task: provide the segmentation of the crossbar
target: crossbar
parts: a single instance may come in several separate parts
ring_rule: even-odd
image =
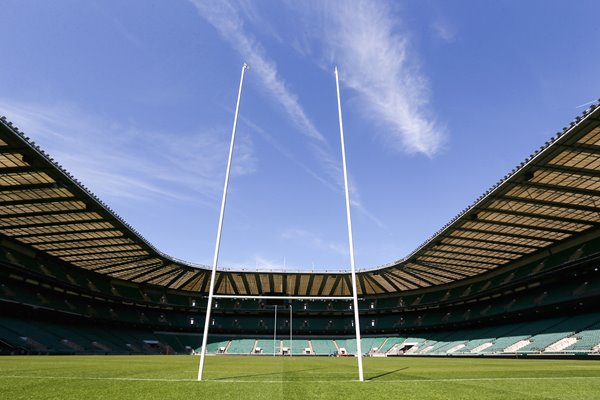
[[[211,297],[216,298],[241,299],[265,299],[288,300],[353,300],[353,297],[349,296],[340,297],[330,296],[325,296],[321,297],[317,296],[274,296],[252,295],[214,295]]]

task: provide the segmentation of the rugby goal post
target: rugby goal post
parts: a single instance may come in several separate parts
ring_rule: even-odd
[[[202,381],[207,345],[208,333],[212,308],[213,298],[243,298],[247,299],[256,298],[283,298],[292,300],[313,299],[327,300],[325,299],[348,300],[353,300],[354,324],[356,337],[359,381],[364,381],[362,358],[362,352],[359,315],[353,238],[346,157],[342,114],[338,70],[336,65],[334,70],[335,74],[341,149],[347,222],[349,251],[350,255],[352,290],[352,297],[341,297],[280,296],[214,295],[214,289],[220,246],[229,179],[232,161],[239,110],[245,72],[249,67],[245,62],[242,68],[233,125],[221,206],[212,267],[209,285],[209,293],[205,318],[198,374],[198,381]],[[291,320],[290,322],[290,340],[291,338]],[[276,325],[275,327],[274,339],[276,335]]]

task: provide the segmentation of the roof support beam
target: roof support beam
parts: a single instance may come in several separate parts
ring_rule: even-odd
[[[351,293],[352,284],[350,279],[350,275],[344,275],[342,279],[343,291],[343,292],[352,294]]]
[[[410,264],[414,264],[419,267],[424,268],[429,268],[425,270],[416,269],[420,271],[428,273],[434,275],[438,275],[444,278],[448,278],[445,274],[448,274],[457,276],[460,278],[466,278],[472,276],[461,271],[449,270],[440,267],[436,265],[431,264],[427,262],[419,261],[414,261]],[[442,273],[438,271],[443,271],[443,275]],[[407,268],[412,268],[411,266]]]
[[[317,296],[321,296],[325,295],[323,293],[325,286],[328,281],[328,276],[324,274],[320,284],[319,287],[317,294]]]
[[[217,290],[220,288],[225,277],[228,273],[229,272],[220,271],[216,279],[215,288]],[[219,292],[218,292],[220,294],[224,294]]]
[[[195,273],[179,285],[175,289],[181,290],[183,288],[187,288],[189,284],[190,284],[195,280],[199,280],[202,273],[201,272],[197,272]],[[188,290],[190,289],[186,289],[184,290]]]
[[[396,271],[390,270],[386,272],[397,280],[401,282],[409,289],[419,288],[424,287],[417,281],[423,281],[419,278],[417,278],[413,275],[405,273],[404,269]]]
[[[184,270],[180,270],[173,278],[163,285],[167,288],[169,288],[176,282],[186,274],[190,271]]]
[[[117,261],[124,261],[135,262],[135,256],[132,256],[128,258],[124,257],[120,256],[122,257],[117,257],[95,258],[88,258],[69,260],[64,260],[64,261],[77,265],[77,263],[89,262],[101,264],[106,267],[106,262],[111,262],[112,260]],[[89,267],[87,267],[87,269],[92,269]]]
[[[147,260],[151,260],[153,258],[145,257],[136,257],[134,258],[115,263],[95,268],[88,268],[94,272],[103,273],[108,270],[124,265],[128,265],[132,263],[137,263],[141,261]],[[139,268],[139,264],[134,266],[128,268]]]
[[[471,253],[463,252],[448,250],[441,249],[437,247],[432,247],[434,248],[427,249],[427,251],[432,251],[445,253],[453,255],[462,256],[475,257],[479,257],[487,259],[495,260],[499,260],[504,262],[513,260],[516,258],[511,258],[496,256],[482,255]],[[424,253],[422,254],[426,255],[428,254]]]
[[[386,272],[387,277],[390,281],[394,283],[395,286],[400,288],[399,290],[403,291],[407,290],[411,290],[420,287],[411,281],[399,276],[400,275],[389,272]]]
[[[282,291],[283,293],[287,293],[288,291],[288,278],[287,273],[282,273],[281,281],[282,285]]]
[[[5,174],[16,174],[27,173],[44,172],[55,171],[55,167],[48,165],[46,166],[30,166],[8,167],[4,167],[0,168],[0,173]]]
[[[596,178],[600,178],[600,171],[591,169],[566,166],[555,164],[546,164],[542,165],[537,165],[533,166],[533,170],[540,170],[554,172],[572,174],[589,177]]]
[[[599,145],[589,144],[579,143],[575,143],[571,145],[557,145],[562,148],[573,151],[574,150],[578,151],[576,150],[583,151],[589,153],[600,153],[600,147]]]
[[[76,220],[62,221],[58,221],[41,223],[37,223],[25,224],[21,225],[15,224],[3,225],[5,221],[0,221],[0,229],[4,230],[7,229],[26,229],[44,227],[75,225],[93,223],[99,223],[106,222],[106,219],[100,218],[91,218],[89,219]]]
[[[201,277],[200,276],[201,282],[199,293],[207,293],[207,290],[206,290],[209,283],[208,275],[208,271],[203,271]]]
[[[517,234],[505,232],[497,232],[484,230],[482,229],[468,228],[462,227],[453,228],[457,231],[464,231],[483,234],[490,235],[509,237],[526,240],[532,240],[552,243],[556,239],[550,239],[542,237],[531,235]]]
[[[554,192],[569,193],[573,193],[585,196],[594,197],[600,196],[600,192],[599,191],[581,188],[564,186],[551,184],[528,181],[524,182],[519,182],[514,184],[515,187],[524,186],[528,188],[540,189]]]
[[[274,278],[273,274],[268,274],[269,290],[269,292],[274,293],[274,292],[278,292],[279,290],[275,288],[274,279]]]
[[[239,295],[240,293],[236,282],[235,281],[233,274],[234,273],[228,272],[227,274],[227,278],[228,278],[231,285],[233,291],[235,295]]]
[[[138,249],[118,250],[108,250],[110,251],[100,249],[93,251],[79,253],[69,254],[57,254],[52,251],[48,251],[48,253],[56,257],[64,258],[66,259],[72,257],[88,256],[92,255],[117,254],[122,254],[126,256],[128,253],[144,251],[143,249],[139,248]],[[60,251],[67,251],[72,249],[62,250]],[[150,255],[147,252],[146,255]],[[141,256],[136,254],[135,256]]]
[[[123,233],[114,227],[105,227],[107,228],[85,229],[68,231],[54,232],[42,232],[22,234],[10,235],[6,235],[14,238],[18,239],[27,238],[43,237],[56,236],[62,236],[72,234],[98,233],[105,232],[109,232],[113,231],[121,234]],[[31,244],[37,244],[40,242],[28,242]],[[9,228],[12,229],[20,229],[18,228]]]
[[[454,281],[458,279],[462,279],[474,276],[472,275],[468,275],[464,273],[453,270],[452,271],[445,269],[435,269],[435,271],[431,269],[425,270],[421,269],[423,265],[416,265],[411,269],[420,273],[429,275],[430,276],[438,277],[445,280]]]
[[[85,212],[91,212],[84,209],[69,209],[67,210],[45,211],[26,212],[20,213],[0,213],[0,218],[25,218],[29,217],[52,216],[57,216],[62,215],[75,214]],[[75,198],[71,198],[71,201],[74,201]],[[5,205],[1,202],[0,200],[0,205]]]
[[[512,227],[525,229],[542,231],[559,233],[572,235],[574,233],[573,230],[540,226],[530,225],[529,224],[513,223],[498,221],[489,220],[484,218],[480,218],[475,221],[478,222],[500,226]]]
[[[240,276],[245,290],[245,294],[250,294],[251,292],[247,278],[245,273],[238,273],[238,276]]]
[[[528,253],[526,252],[521,252],[506,250],[501,250],[486,248],[485,247],[471,246],[460,244],[456,244],[448,242],[441,241],[440,246],[445,246],[461,248],[480,251],[483,250],[493,252],[511,254],[518,256],[522,256]],[[456,238],[450,238],[453,240],[459,240]],[[436,245],[433,249],[437,249]],[[466,254],[471,254],[470,252]]]
[[[301,281],[301,274],[295,274],[295,282],[294,293],[295,295],[299,295],[300,291]]]
[[[435,264],[433,262],[423,261],[419,261],[421,262],[425,262],[440,269],[440,265],[447,266],[451,269],[455,268],[472,269],[487,272],[485,271],[489,271],[494,268],[486,268],[468,265],[460,264],[449,262],[446,260],[442,261],[436,261]]]
[[[91,238],[69,239],[60,240],[44,242],[27,243],[34,246],[38,245],[47,244],[52,245],[64,243],[82,243],[101,240],[109,240],[116,239],[131,240],[130,238],[123,236],[115,236],[113,237]]]
[[[448,262],[448,261],[452,262],[456,261],[457,262],[474,263],[480,265],[486,265],[492,268],[496,267],[500,264],[497,262],[482,261],[474,260],[468,260],[463,257],[458,257],[451,255],[437,255],[423,253],[423,254],[419,255],[419,259],[422,258],[433,258],[443,260],[438,262]]]
[[[341,280],[341,276],[342,275],[338,274],[335,279],[328,294],[328,296],[333,296]]]
[[[0,186],[0,192],[17,191],[31,190],[44,189],[67,189],[62,185],[55,182],[53,183],[34,183],[24,184],[10,185]],[[0,173],[2,173],[3,168],[0,167]]]
[[[515,211],[507,209],[503,209],[490,207],[491,208],[481,208],[477,210],[483,212],[490,212],[503,214],[507,215],[518,216],[529,218],[534,218],[545,219],[545,220],[561,222],[577,224],[596,224],[595,222],[591,222],[587,220],[583,219],[579,219],[570,217],[561,217],[543,214],[539,214],[527,212]]]
[[[36,242],[29,241],[25,244],[31,245],[37,248],[36,246],[40,246],[53,245],[64,243],[77,243],[85,241],[97,241],[101,240],[124,239],[130,239],[123,236],[101,236],[103,237],[83,238],[74,238],[71,240],[68,239],[58,240],[34,241]],[[67,232],[62,234],[63,238],[64,237],[71,234],[81,234],[81,232]],[[41,236],[48,236],[46,235],[38,235]]]
[[[100,244],[94,245],[87,245],[74,247],[56,248],[46,248],[42,250],[49,253],[63,251],[71,251],[96,249],[102,249],[115,247],[130,246],[137,246],[140,251],[145,249],[139,244],[131,241],[127,241],[123,243]],[[106,239],[95,239],[100,241],[103,240],[108,240]],[[85,252],[81,254],[86,254]]]
[[[314,274],[310,274],[308,278],[308,283],[306,287],[306,293],[303,294],[309,294],[313,284],[315,275]]]
[[[163,266],[161,262],[159,265],[153,267],[152,265],[142,266],[144,267],[138,267],[141,269],[145,269],[143,271],[135,273],[131,275],[126,278],[125,279],[129,281],[134,281],[134,280],[147,274],[150,274],[159,270],[164,267]],[[110,273],[119,273],[127,271],[128,270],[121,270],[117,271],[113,271]],[[147,282],[145,281],[141,281],[143,282],[138,282],[140,283]]]
[[[253,274],[253,275],[255,279],[257,288],[259,293],[261,294],[264,293],[264,289],[262,285],[262,282],[260,278],[260,274],[256,273]]]
[[[382,291],[380,292],[386,293],[387,291],[387,289],[380,284],[371,274],[363,274],[364,278],[368,280],[371,284],[377,287]],[[321,292],[318,294],[321,295]]]
[[[586,212],[599,213],[600,211],[597,207],[574,204],[568,203],[563,203],[554,201],[550,201],[535,199],[504,195],[497,197],[497,200],[501,200],[514,202],[528,204],[534,204],[570,210],[577,210]]]
[[[425,277],[424,277],[420,274],[416,274],[407,269],[403,269],[402,272],[414,278],[425,282],[432,286],[435,285],[439,284],[441,282],[435,282]]]
[[[501,245],[505,246],[518,247],[535,250],[542,248],[544,246],[536,246],[528,244],[516,243],[510,243],[512,242],[494,240],[477,238],[454,236],[448,235],[450,234],[446,234],[441,237],[444,238],[469,241],[481,243],[486,243],[496,245]]]
[[[422,271],[418,269],[412,269],[412,271],[418,271],[420,275],[421,276],[425,276],[431,279],[435,278],[438,282],[438,285],[454,281],[455,280],[461,278],[457,278],[456,275],[450,274],[446,275],[446,276],[439,274],[435,274],[430,271]],[[439,278],[442,277],[444,278]]]
[[[73,196],[68,196],[66,197],[55,197],[39,199],[38,198],[32,199],[13,200],[5,201],[0,200],[0,205],[6,207],[12,206],[29,205],[33,206],[38,204],[59,203],[74,203],[79,204],[83,203],[87,205],[84,201]],[[82,209],[77,208],[73,211],[81,211]]]
[[[178,270],[170,269],[162,273],[152,277],[139,281],[136,282],[140,283],[146,283],[171,275],[178,272],[176,271]],[[146,273],[147,274],[149,274],[157,271],[166,266],[162,265],[158,267],[158,268]],[[132,280],[136,278],[132,278],[131,280]]]
[[[389,285],[393,287],[395,291],[399,291],[397,292],[404,290],[399,286],[398,286],[395,279],[392,279],[393,275],[392,276],[389,272],[385,272],[381,271],[383,272],[379,272],[379,276],[386,281]]]
[[[20,146],[16,146],[9,145],[5,146],[0,146],[0,154],[12,154],[17,157],[21,158],[23,155],[23,153],[30,149],[26,148],[28,147]]]

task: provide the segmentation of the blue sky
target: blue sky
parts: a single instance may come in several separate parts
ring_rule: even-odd
[[[280,1],[153,1],[5,0],[0,18],[0,114],[5,115],[159,249],[174,257],[203,264],[211,264],[231,126],[242,63],[248,62],[223,237],[220,266],[237,268],[341,270],[349,266],[333,66],[339,66],[353,213],[357,267],[366,269],[405,257],[583,110],[582,105],[599,98],[599,1]]]

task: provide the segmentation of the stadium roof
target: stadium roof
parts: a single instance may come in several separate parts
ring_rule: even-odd
[[[553,137],[538,150],[405,259],[358,273],[358,295],[375,295],[416,289],[448,283],[478,275],[518,261],[529,255],[598,228],[600,220],[600,102],[592,106],[567,127]],[[0,234],[72,265],[133,282],[153,284],[170,288],[204,293],[208,291],[209,267],[180,261],[159,251],[2,116],[0,124]],[[345,272],[278,272],[236,271],[219,269],[215,289],[217,294],[256,295],[269,292],[284,292],[290,295],[307,296],[347,296],[351,294],[350,274]]]

